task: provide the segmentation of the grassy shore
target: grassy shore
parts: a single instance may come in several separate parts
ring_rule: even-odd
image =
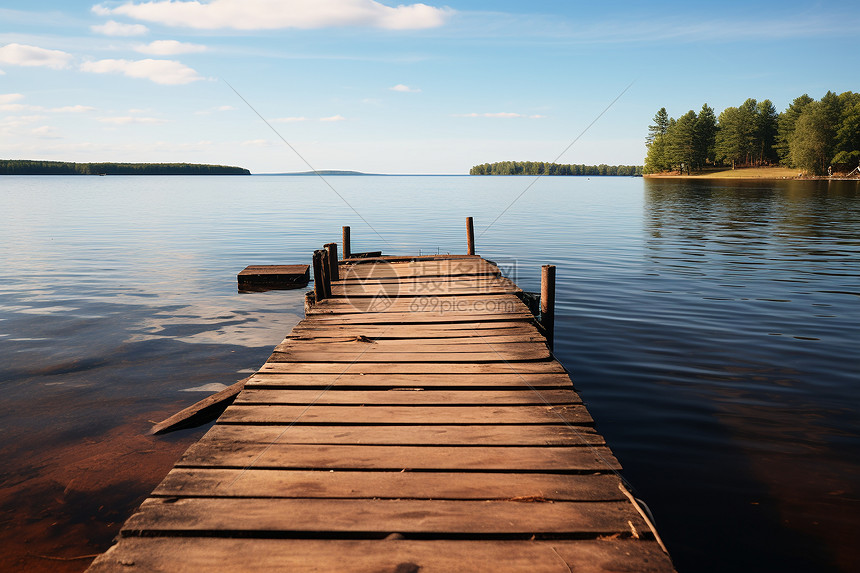
[[[645,177],[656,178],[680,178],[703,179],[789,179],[811,178],[803,175],[797,168],[775,167],[754,167],[750,168],[726,169],[713,169],[687,175],[681,175],[676,172],[644,175]]]

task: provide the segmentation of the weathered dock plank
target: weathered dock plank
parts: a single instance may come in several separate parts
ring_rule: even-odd
[[[253,497],[263,490],[272,491],[272,498],[372,499],[497,500],[518,501],[624,501],[627,497],[618,489],[615,475],[530,474],[525,485],[522,473],[454,472],[386,472],[348,471],[325,472],[301,470],[290,471],[250,470],[214,468],[174,468],[155,490],[152,496],[163,497],[183,496],[206,497]]]
[[[210,430],[182,456],[174,468],[123,527],[118,544],[94,562],[90,571],[352,571],[359,572],[508,571],[605,573],[612,571],[670,572],[674,570],[653,529],[620,482],[620,464],[602,438],[564,368],[552,356],[531,312],[520,299],[521,290],[491,263],[476,256],[433,256],[425,257],[381,257],[341,261],[327,298],[316,301]]]
[[[335,571],[342,573],[409,572],[434,573],[467,572],[482,573],[600,573],[624,571],[642,573],[665,573],[673,570],[669,559],[656,542],[638,539],[567,540],[540,541],[500,540],[393,540],[222,538],[160,538],[125,538],[89,569],[94,573],[128,571],[127,563],[132,563],[141,570],[162,572],[193,573],[204,571],[215,573],[233,573],[237,571]]]

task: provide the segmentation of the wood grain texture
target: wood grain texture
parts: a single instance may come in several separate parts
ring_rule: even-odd
[[[217,573],[291,571],[306,573],[336,571],[340,573],[447,573],[456,572],[487,573],[616,573],[624,572],[667,573],[674,571],[670,559],[654,541],[632,539],[527,541],[513,540],[497,541],[399,540],[236,539],[176,538],[126,538],[97,560],[90,569],[93,573],[128,573],[129,569],[154,572],[195,573],[202,571]]]
[[[565,373],[521,373],[467,374],[418,373],[358,373],[348,372],[343,374],[327,373],[298,373],[263,371],[252,376],[246,384],[246,389],[261,388],[286,388],[290,387],[311,388],[352,388],[359,387],[370,388],[414,388],[427,389],[440,388],[486,390],[549,388],[573,388],[570,378]],[[290,363],[279,363],[284,366],[290,366]]]
[[[604,438],[590,426],[539,425],[493,426],[489,425],[471,426],[460,425],[400,426],[393,430],[390,426],[374,426],[370,425],[354,426],[337,425],[315,426],[292,426],[287,431],[283,425],[245,425],[217,424],[199,440],[198,444],[214,443],[301,444],[334,445],[414,445],[473,446],[477,444],[491,446],[564,446],[605,445]]]
[[[183,496],[188,497],[242,497],[348,499],[521,500],[535,499],[553,501],[622,501],[626,499],[619,489],[620,479],[613,474],[595,475],[532,474],[508,473],[320,471],[273,471],[261,469],[174,468],[152,494],[161,497]]]
[[[435,534],[447,537],[469,535],[477,536],[550,534],[568,536],[583,534],[597,535],[632,534],[630,523],[639,531],[647,531],[647,526],[629,502],[540,502],[449,500],[405,500],[202,498],[150,498],[141,505],[140,510],[127,521],[121,530],[122,537],[143,536],[164,533],[196,532],[243,535],[249,534],[294,536],[304,533],[346,533],[379,537],[395,532],[406,534]]]
[[[539,446],[457,446],[366,446],[362,445],[272,444],[199,442],[190,447],[175,467],[217,467],[239,469],[281,469],[427,471],[513,471],[536,472],[583,472],[618,471],[620,467],[609,449],[604,446],[560,446],[551,448]]]
[[[506,406],[365,406],[344,405],[334,406],[312,404],[295,406],[287,405],[247,405],[235,404],[226,410],[219,419],[219,423],[270,424],[359,424],[381,425],[488,424],[492,425],[509,424],[592,424],[593,420],[583,405],[539,406],[526,405]]]
[[[379,391],[338,390],[336,386],[323,392],[315,390],[263,389],[248,389],[239,396],[235,403],[249,405],[281,404],[286,405],[304,405],[312,403],[316,405],[406,405],[415,406],[419,405],[482,406],[491,403],[497,406],[518,405],[566,405],[581,404],[581,400],[577,394],[569,390],[538,390],[482,391],[453,391],[412,389]]]

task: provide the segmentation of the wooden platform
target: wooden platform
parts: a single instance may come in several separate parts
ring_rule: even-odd
[[[563,367],[552,358],[531,314],[517,296],[519,288],[500,274],[498,268],[477,256],[341,261],[331,297],[313,306],[205,436],[191,447],[122,529],[120,542],[95,561],[89,571],[320,571],[357,572],[510,571],[545,572],[674,571],[670,561],[615,472],[621,467],[599,434]]]

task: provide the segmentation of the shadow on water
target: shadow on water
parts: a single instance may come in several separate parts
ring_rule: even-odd
[[[576,368],[576,381],[607,439],[626,468],[625,474],[657,512],[657,522],[680,571],[852,571],[860,561],[860,550],[853,541],[860,492],[860,468],[856,345],[860,340],[856,317],[843,310],[860,296],[860,270],[857,265],[860,212],[855,208],[860,197],[857,184],[728,182],[645,181],[644,261],[634,285],[625,296],[612,292],[611,301],[576,300],[572,304],[588,311],[557,318],[561,330],[590,333],[589,339],[576,336],[557,341],[557,353]],[[833,290],[834,276],[841,277],[841,288]],[[616,305],[614,309],[595,309],[599,304]],[[652,471],[658,457],[660,472]]]

